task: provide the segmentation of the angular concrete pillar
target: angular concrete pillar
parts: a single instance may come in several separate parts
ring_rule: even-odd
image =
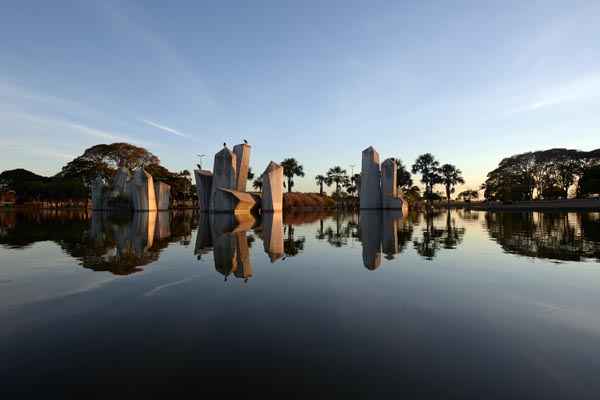
[[[372,146],[362,152],[361,186],[360,189],[360,209],[380,209],[382,206],[381,183],[381,176],[379,162],[379,155]]]
[[[397,165],[396,160],[392,158],[387,158],[381,165],[381,176],[382,198],[382,208],[390,208],[394,205],[392,199],[396,199],[397,195]]]
[[[157,206],[157,210],[169,210],[170,208],[171,186],[163,182],[156,182],[154,185],[156,202]]]
[[[395,210],[384,210],[382,214],[382,250],[385,255],[385,258],[390,260],[393,259],[395,255],[399,253],[398,232],[402,217],[402,212]]]
[[[251,149],[251,145],[245,144],[239,144],[234,146],[233,151],[236,156],[236,187],[233,189],[242,192],[246,192],[247,182],[247,178],[249,166]]]
[[[104,209],[104,197],[107,186],[104,179],[100,176],[97,176],[93,182],[91,186],[92,210],[100,210]]]
[[[262,184],[262,194],[261,205],[262,211],[274,212],[281,211],[283,207],[283,167],[276,163],[271,161],[261,176]]]
[[[194,170],[195,179],[196,183],[196,189],[198,200],[198,207],[200,211],[204,212],[208,212],[210,209],[210,202],[212,190],[213,180],[213,176],[212,172],[204,170]]]
[[[153,177],[142,168],[140,168],[135,171],[131,184],[129,185],[129,189],[131,196],[132,207],[134,211],[156,211],[157,207],[156,204],[156,200]]]
[[[111,189],[113,196],[122,195],[127,195],[128,191],[128,185],[132,177],[129,170],[125,167],[120,167],[117,171],[111,182]]]
[[[224,148],[216,154],[214,159],[213,178],[212,191],[211,189],[210,211],[217,212],[232,212],[235,208],[235,200],[228,194],[218,189],[228,189],[235,190],[236,184],[236,163],[237,165],[236,155],[227,148]]]

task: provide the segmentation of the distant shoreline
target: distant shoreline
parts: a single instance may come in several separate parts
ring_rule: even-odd
[[[548,200],[526,201],[517,202],[506,204],[494,202],[465,203],[450,205],[456,207],[461,207],[481,211],[496,211],[529,210],[541,210],[545,211],[552,210],[562,210],[567,211],[571,210],[575,211],[588,210],[600,210],[600,199],[564,199],[562,200]]]

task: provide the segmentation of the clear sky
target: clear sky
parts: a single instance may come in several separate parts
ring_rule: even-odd
[[[383,158],[399,157],[409,166],[420,153],[431,152],[442,162],[453,163],[463,170],[468,187],[477,187],[505,155],[559,146],[587,150],[600,147],[600,1],[433,2],[417,1],[171,1],[22,1],[3,2],[0,20],[0,170],[22,167],[43,174],[52,174],[92,144],[127,141],[147,147],[171,170],[193,169],[197,153],[210,154],[208,165],[223,143],[234,144],[245,138],[253,145],[252,166],[260,173],[270,161],[294,156],[303,164],[308,175],[296,183],[297,190],[316,191],[314,176],[336,165],[359,172],[361,150],[372,144]]]

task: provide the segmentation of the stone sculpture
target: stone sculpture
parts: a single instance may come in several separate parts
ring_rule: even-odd
[[[246,190],[249,167],[251,148],[247,143],[234,145],[232,152],[226,146],[215,155],[213,171],[194,170],[195,175],[198,199],[198,207],[201,211],[224,212],[239,214],[249,213],[261,206],[263,211],[281,211],[283,202],[283,168],[275,163],[271,162],[263,175],[259,179],[263,180],[262,197],[257,194],[249,193]]]
[[[372,146],[365,149],[362,153],[362,165],[360,183],[361,183],[360,192],[360,209],[379,209],[382,207],[381,192],[381,185],[380,181],[381,176],[379,164],[379,155]]]
[[[210,207],[210,211],[217,212],[232,212],[235,208],[235,199],[229,194],[219,189],[236,190],[236,180],[237,176],[236,171],[236,155],[225,147],[215,155],[213,173],[213,183],[211,192]]]
[[[210,200],[212,191],[213,177],[212,172],[204,170],[195,170],[194,173],[195,174],[196,188],[198,200],[198,208],[202,211],[209,211],[211,206],[210,205]]]
[[[233,152],[236,156],[236,184],[234,189],[240,192],[245,192],[247,185],[247,178],[249,167],[251,146],[245,143],[243,144],[234,145]]]
[[[261,176],[262,184],[262,192],[261,207],[263,211],[276,212],[282,210],[283,204],[283,167],[276,163],[271,161]]]
[[[397,164],[394,158],[387,158],[382,164],[380,170],[379,161],[379,155],[372,146],[363,151],[362,156],[361,184],[360,193],[360,209],[384,209],[401,210],[406,214],[408,211],[408,205],[404,198],[399,194],[397,186]]]
[[[155,182],[154,185],[155,194],[156,202],[156,206],[157,210],[168,210],[170,207],[171,187],[167,184],[163,182]]]
[[[156,202],[156,196],[154,188],[153,177],[142,168],[138,168],[133,174],[133,178],[129,187],[130,188],[132,208],[135,211],[156,211],[157,207]]]
[[[105,191],[107,187],[105,180],[101,176],[97,176],[93,182],[91,187],[92,207],[93,210],[102,210],[104,207],[104,197]]]

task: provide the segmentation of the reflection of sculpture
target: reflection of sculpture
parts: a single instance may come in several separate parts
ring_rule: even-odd
[[[282,212],[275,212],[273,213],[265,213],[262,217],[262,237],[264,246],[264,250],[269,256],[272,263],[284,256],[284,246],[283,231]]]
[[[225,213],[215,213],[211,214],[201,213],[199,222],[194,253],[201,259],[202,255],[207,253],[212,250],[216,270],[225,276],[225,280],[232,274],[239,278],[247,279],[252,276],[252,268],[250,260],[249,247],[249,242],[251,239],[247,237],[247,232],[252,228],[256,221],[251,215],[237,215]]]
[[[395,160],[391,158],[384,161],[380,171],[379,159],[379,155],[373,147],[369,147],[362,152],[362,161],[360,197],[360,209],[396,209],[401,210],[406,214],[408,211],[408,204],[397,191],[397,164]]]
[[[359,222],[360,235],[363,248],[363,260],[364,266],[368,269],[373,270],[379,267],[381,263],[382,228],[382,213],[379,211],[361,211]]]

